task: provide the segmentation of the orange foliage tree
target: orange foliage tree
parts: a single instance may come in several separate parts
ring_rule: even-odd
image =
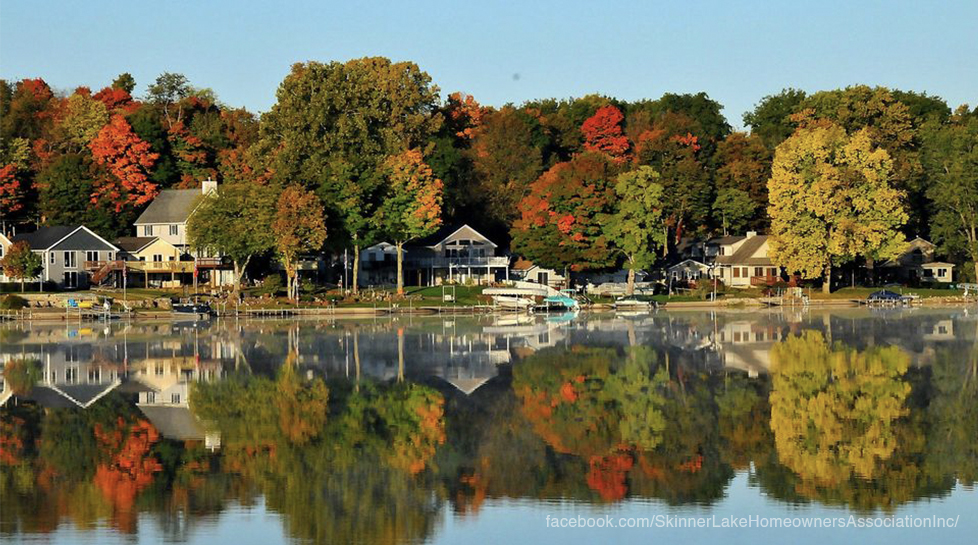
[[[619,109],[611,104],[598,109],[593,116],[584,121],[581,130],[585,139],[584,146],[585,150],[602,152],[608,154],[618,162],[625,161],[630,144],[628,138],[624,133],[621,123],[625,118]]]
[[[141,140],[132,130],[128,122],[120,115],[114,115],[108,124],[100,130],[89,146],[97,163],[106,166],[111,176],[97,181],[90,201],[94,204],[104,202],[110,204],[118,212],[128,205],[140,206],[151,201],[159,192],[159,186],[149,180],[149,170],[160,155],[151,151],[149,144]]]

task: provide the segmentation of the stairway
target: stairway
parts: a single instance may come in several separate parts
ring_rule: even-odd
[[[111,272],[121,270],[125,267],[125,262],[120,260],[114,261],[107,261],[98,269],[92,273],[91,279],[91,283],[98,285],[109,276]]]

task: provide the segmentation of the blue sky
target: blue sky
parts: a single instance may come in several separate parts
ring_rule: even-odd
[[[723,104],[731,125],[742,126],[741,115],[762,97],[790,86],[812,91],[862,83],[922,91],[941,96],[952,105],[978,103],[978,1],[851,1],[603,2],[597,1],[523,2],[287,2],[211,1],[51,2],[0,0],[0,74],[3,78],[44,77],[53,87],[66,90],[82,84],[99,89],[125,70],[136,76],[138,95],[161,71],[183,72],[195,86],[212,88],[224,103],[265,112],[274,102],[276,88],[293,63],[309,60],[329,61],[376,55],[417,62],[444,92],[465,91],[490,106],[547,97],[566,97],[600,93],[628,100],[659,97],[663,92],[705,92]]]

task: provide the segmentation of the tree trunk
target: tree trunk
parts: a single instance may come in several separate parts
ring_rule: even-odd
[[[231,295],[237,306],[240,296],[241,282],[244,272],[250,260],[250,255],[241,263],[237,260],[232,261],[234,269],[234,279],[232,287],[232,293]]]
[[[662,258],[666,258],[668,255],[669,227],[664,225],[664,234],[662,252]]]
[[[822,290],[825,295],[831,293],[831,282],[832,268],[831,264],[827,264],[825,268],[825,277],[823,283]]]
[[[396,294],[401,297],[404,293],[403,276],[403,256],[402,254],[403,242],[396,242],[397,262],[397,289]]]
[[[21,292],[24,293],[25,291],[25,280],[23,277],[19,280],[21,280]]]
[[[358,331],[354,329],[353,339],[354,357],[356,377],[355,387],[355,391],[359,392],[361,364],[359,351],[358,338]]]
[[[352,283],[352,291],[353,295],[358,295],[358,278],[360,258],[360,248],[359,243],[354,244],[353,253],[354,262],[353,260]]]
[[[635,283],[635,275],[634,264],[630,264],[633,266],[628,269],[626,292],[626,296],[630,296],[634,295]]]
[[[397,381],[401,383],[404,379],[404,333],[403,328],[399,328],[397,334],[398,332],[398,370]]]

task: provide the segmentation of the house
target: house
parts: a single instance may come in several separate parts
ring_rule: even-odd
[[[511,266],[511,270],[515,279],[549,286],[556,289],[566,286],[566,278],[560,273],[555,270],[539,266],[530,261],[523,258],[517,258]]]
[[[695,282],[703,278],[708,278],[710,274],[710,266],[693,259],[686,259],[667,268],[668,279],[674,282]]]
[[[447,283],[478,284],[486,284],[508,278],[509,257],[495,255],[499,247],[495,243],[468,225],[454,227],[443,227],[431,235],[412,243],[406,250],[404,269],[406,283],[424,286],[434,286]]]
[[[6,254],[7,250],[12,243],[12,241],[4,234],[0,232],[0,259],[1,261]],[[7,278],[4,273],[2,267],[0,267],[0,282],[7,282],[12,280]]]
[[[129,273],[135,280],[142,279],[142,287],[160,287],[164,288],[179,287],[185,283],[192,283],[192,277],[194,262],[187,255],[174,245],[159,237],[120,237],[115,241],[115,245],[120,248],[119,259],[125,261]]]
[[[780,279],[779,269],[775,265],[768,255],[768,236],[749,231],[744,237],[731,236],[715,239],[712,244],[708,244],[708,253],[712,246],[716,251],[714,275],[722,281],[726,286],[747,288],[753,286],[762,286],[772,284]]]
[[[135,236],[144,238],[157,237],[173,245],[184,252],[189,252],[189,246],[186,227],[188,219],[201,201],[201,197],[217,190],[217,182],[213,180],[204,180],[200,189],[170,189],[161,191],[134,223],[136,231]]]
[[[904,253],[897,257],[885,262],[879,266],[881,276],[888,281],[906,283],[931,282],[952,282],[954,264],[942,262],[936,262],[935,257],[936,245],[920,237],[917,237],[908,242],[908,246]]]
[[[156,238],[176,248],[180,255],[176,262],[184,261],[184,265],[172,265],[181,270],[173,272],[170,282],[178,282],[177,273],[192,273],[196,265],[203,276],[198,280],[213,285],[228,285],[233,283],[233,271],[223,267],[220,258],[201,254],[195,255],[191,252],[187,235],[187,221],[202,201],[202,197],[217,191],[217,182],[209,179],[202,181],[200,189],[173,189],[161,191],[134,223],[135,229],[135,238],[144,239]],[[156,270],[150,265],[134,267],[143,273],[144,282],[162,284],[162,278],[171,271],[167,269]],[[139,253],[147,254],[146,248]],[[194,264],[185,264],[194,260]],[[158,244],[156,249],[163,249]],[[147,271],[147,267],[154,270]]]
[[[387,242],[381,242],[361,250],[359,265],[358,284],[362,286],[380,286],[396,284],[396,263],[397,253],[395,245]]]
[[[52,282],[62,289],[88,288],[92,264],[114,260],[120,249],[80,224],[74,226],[52,226],[42,227],[33,232],[18,234],[10,240],[14,243],[21,241],[27,242],[33,251],[42,257],[43,269],[40,279],[46,282]]]

